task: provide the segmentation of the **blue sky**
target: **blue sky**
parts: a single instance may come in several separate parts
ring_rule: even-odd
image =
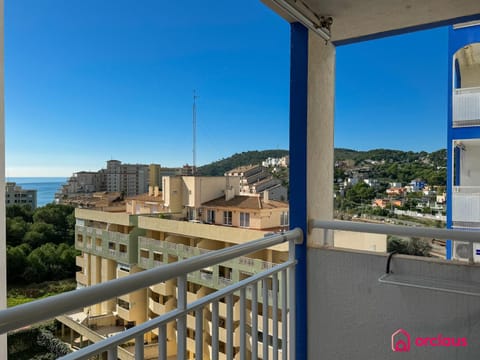
[[[5,71],[7,176],[67,176],[76,170],[99,170],[110,157],[126,162],[159,163],[165,166],[178,166],[192,162],[192,90],[198,90],[197,164],[201,165],[244,150],[288,148],[289,58],[289,25],[257,0],[244,0],[233,7],[229,1],[213,0],[206,3],[189,0],[178,2],[107,0],[100,1],[84,0],[7,0],[5,4]],[[446,146],[446,118],[447,30],[439,29],[341,47],[337,49],[336,116],[335,146],[355,149],[386,148],[432,151]]]

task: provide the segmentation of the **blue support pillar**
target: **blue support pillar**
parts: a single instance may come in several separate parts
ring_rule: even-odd
[[[307,113],[308,75],[308,29],[299,23],[292,23],[291,28],[291,58],[290,81],[290,185],[290,195],[289,199],[290,209],[290,228],[300,227],[307,235]],[[306,260],[307,246],[305,238],[303,244],[296,246],[296,258],[298,262],[296,269],[296,347],[296,360],[307,360],[307,267]]]

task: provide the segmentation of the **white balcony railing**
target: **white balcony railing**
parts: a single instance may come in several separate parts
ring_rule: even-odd
[[[219,329],[220,325],[219,310],[221,304],[226,306],[226,356],[230,359],[238,355],[233,353],[238,350],[239,358],[259,359],[259,350],[263,352],[263,358],[268,357],[267,346],[259,346],[272,340],[275,357],[281,354],[281,359],[293,359],[295,352],[295,245],[303,242],[303,234],[299,228],[285,233],[270,236],[257,240],[214,251],[103,283],[0,311],[0,334],[13,330],[117,297],[172,279],[177,279],[177,308],[148,321],[67,355],[61,358],[65,360],[78,359],[89,359],[97,355],[108,353],[108,359],[117,359],[119,346],[131,340],[135,340],[135,359],[144,359],[144,335],[154,330],[158,330],[158,359],[167,359],[167,324],[176,322],[177,344],[177,359],[187,359],[187,315],[195,312],[195,354],[203,354],[203,346],[211,346],[212,358],[218,358],[220,352]],[[269,269],[238,282],[231,282],[224,288],[198,299],[188,299],[187,282],[188,274],[226,262],[247,254],[260,251],[284,242],[289,242],[289,256],[288,260]],[[260,294],[265,298],[269,294],[268,283],[273,284],[271,304],[263,303],[263,314],[271,314],[272,332],[268,330],[269,319],[264,315],[263,331],[272,335],[259,337],[258,311]],[[240,346],[235,351],[234,336],[234,294],[239,297],[240,320],[239,325]],[[207,309],[211,309],[212,332],[210,345],[203,342],[203,312]],[[251,294],[251,305],[252,319],[248,318],[247,291]],[[279,334],[289,334],[289,338],[280,340]]]
[[[480,227],[480,187],[474,186],[458,186],[453,188],[452,197],[452,220],[454,226],[472,228],[476,228]]]
[[[453,123],[454,127],[471,126],[476,126],[480,125],[480,87],[475,87],[471,88],[466,88],[456,89],[453,95]]]

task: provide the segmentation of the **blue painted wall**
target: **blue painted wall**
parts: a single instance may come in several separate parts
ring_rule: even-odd
[[[447,146],[447,228],[452,228],[452,192],[454,184],[454,158],[456,154],[453,148],[453,140],[461,139],[465,140],[470,139],[480,139],[480,127],[471,127],[453,128],[453,89],[461,87],[461,75],[459,69],[458,62],[454,63],[453,58],[457,51],[467,45],[474,43],[480,42],[480,25],[455,29],[451,26],[449,30],[448,63],[448,85],[447,89],[448,103]],[[447,247],[447,259],[451,259],[452,255],[452,241],[448,240],[446,245]],[[453,75],[455,71],[455,80]],[[456,169],[459,170],[458,164]],[[459,161],[458,157],[455,161]]]

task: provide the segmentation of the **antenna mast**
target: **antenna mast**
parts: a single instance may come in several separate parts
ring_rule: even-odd
[[[195,176],[196,174],[196,100],[198,97],[195,90],[193,90],[193,103],[192,112],[193,142],[193,148],[192,150],[193,156],[192,175]]]

